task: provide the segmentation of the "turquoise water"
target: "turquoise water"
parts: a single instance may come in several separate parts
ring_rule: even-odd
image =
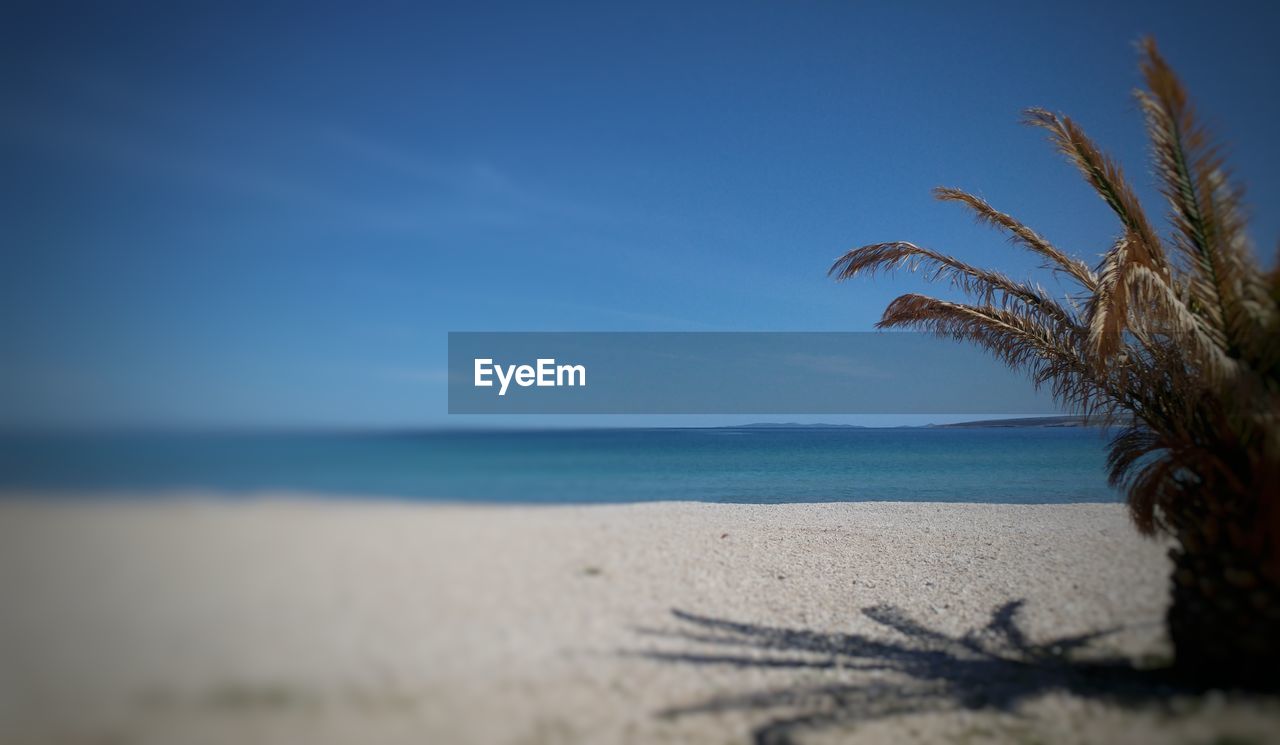
[[[622,429],[618,430],[435,432],[374,435],[328,434],[33,436],[0,438],[0,491],[61,490],[166,492],[178,488],[237,493],[277,490],[414,499],[512,503],[576,503],[684,500],[761,503],[885,500],[1044,503],[1118,500],[1104,479],[1105,437],[1099,430],[1062,428],[741,429]]]

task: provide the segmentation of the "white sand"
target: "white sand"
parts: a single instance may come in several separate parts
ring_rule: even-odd
[[[1119,505],[1009,506],[948,504],[712,505],[683,503],[578,507],[462,507],[276,498],[247,501],[190,500],[159,503],[3,503],[0,519],[0,741],[138,743],[537,743],[750,742],[753,733],[798,741],[1210,742],[1225,735],[1263,742],[1280,730],[1280,712],[1271,701],[1241,701],[1237,696],[1173,697],[1139,684],[1135,702],[1121,703],[1066,690],[1079,676],[1050,658],[1022,666],[999,660],[1025,658],[998,629],[974,638],[971,647],[905,627],[903,618],[954,637],[987,625],[998,606],[1024,599],[1013,619],[1031,643],[1107,628],[1120,629],[1075,651],[1077,659],[1118,654],[1154,660],[1168,654],[1161,627],[1168,571],[1164,545],[1137,537]],[[759,631],[676,617],[673,608],[703,617],[792,630]],[[1095,693],[1115,686],[1105,677]]]

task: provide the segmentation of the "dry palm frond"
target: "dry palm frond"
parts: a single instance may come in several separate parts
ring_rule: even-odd
[[[1151,227],[1132,189],[1127,183],[1119,166],[1102,152],[1069,117],[1058,115],[1043,109],[1030,109],[1025,112],[1027,124],[1047,129],[1054,146],[1072,162],[1119,218],[1124,228],[1124,234],[1104,256],[1098,271],[1099,282],[1089,307],[1090,343],[1099,362],[1105,362],[1119,350],[1122,336],[1129,327],[1127,276],[1132,266],[1144,266],[1168,278],[1169,270],[1164,249]]]
[[[1142,239],[1131,231],[1121,236],[1105,254],[1099,270],[1099,283],[1088,303],[1089,341],[1096,360],[1107,361],[1113,358],[1119,350],[1124,332],[1128,329],[1129,311],[1128,277],[1131,267],[1143,265],[1134,256]]]
[[[1142,426],[1133,426],[1124,430],[1111,440],[1108,459],[1109,480],[1114,484],[1128,487],[1130,513],[1140,531],[1148,534],[1155,531],[1157,518],[1156,507],[1170,499],[1171,489],[1175,486],[1176,466],[1172,459],[1150,457],[1168,449],[1169,443],[1152,429]]]
[[[973,210],[979,222],[1001,228],[1008,232],[1013,240],[1052,262],[1047,267],[1063,271],[1073,278],[1086,290],[1091,292],[1096,289],[1098,278],[1087,264],[1063,253],[1040,235],[1011,216],[997,210],[981,198],[958,189],[938,186],[934,191],[934,196],[941,201],[955,201],[963,203]]]
[[[1120,219],[1125,229],[1135,236],[1134,260],[1162,272],[1167,271],[1163,247],[1154,233],[1136,196],[1126,181],[1119,165],[1103,154],[1078,126],[1068,117],[1058,115],[1043,109],[1033,108],[1025,111],[1024,123],[1046,129],[1050,134],[1050,140],[1060,152],[1075,164],[1090,185],[1094,188]]]
[[[1158,275],[1145,267],[1138,266],[1131,269],[1127,279],[1129,295],[1148,306],[1151,322],[1144,324],[1141,330],[1145,339],[1151,344],[1154,335],[1176,342],[1181,348],[1183,360],[1194,367],[1198,377],[1202,376],[1205,383],[1220,383],[1225,382],[1244,372],[1238,361],[1225,354],[1223,335],[1220,329],[1210,324],[1190,310],[1169,284]]]
[[[1109,420],[1118,405],[1120,393],[1106,380],[1097,376],[1082,353],[1083,329],[1073,322],[1046,316],[1034,307],[1001,307],[989,304],[972,305],[941,300],[917,294],[906,294],[895,299],[886,309],[877,328],[910,328],[949,338],[976,343],[1013,368],[1028,370],[1036,387],[1049,383],[1056,399],[1071,401],[1083,415],[1095,414]]]
[[[1175,246],[1184,259],[1189,294],[1199,312],[1210,317],[1214,326],[1222,329],[1224,349],[1231,356],[1254,356],[1247,347],[1260,329],[1274,321],[1275,302],[1268,302],[1265,279],[1255,263],[1245,231],[1245,219],[1241,205],[1243,190],[1232,184],[1220,150],[1197,120],[1182,84],[1149,38],[1140,42],[1144,58],[1141,68],[1148,90],[1134,93],[1145,115],[1157,175],[1170,206]]]
[[[878,271],[890,271],[901,266],[913,271],[923,269],[930,282],[945,278],[966,292],[981,298],[985,304],[998,300],[1004,305],[1011,300],[1038,308],[1047,314],[1064,322],[1074,323],[1073,313],[1047,294],[1043,288],[1014,280],[999,272],[978,268],[936,251],[903,241],[867,245],[850,250],[834,262],[828,273],[841,282],[862,273],[873,275]]]

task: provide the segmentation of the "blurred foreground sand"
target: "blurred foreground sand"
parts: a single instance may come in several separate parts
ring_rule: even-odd
[[[1266,742],[1280,740],[1280,709],[1273,700],[1219,694],[1184,696],[1104,675],[1093,690],[1084,662],[1119,655],[1152,665],[1169,656],[1161,627],[1168,571],[1164,545],[1137,537],[1118,505],[1035,506],[881,503],[802,505],[720,505],[681,503],[567,507],[476,507],[267,497],[251,500],[0,502],[0,743],[638,743],[833,742]],[[1072,649],[1045,641],[1102,630],[1115,630]]]

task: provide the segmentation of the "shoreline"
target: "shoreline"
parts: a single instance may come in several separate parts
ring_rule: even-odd
[[[606,501],[559,501],[545,500],[515,501],[407,496],[388,493],[294,489],[272,489],[252,488],[241,491],[203,487],[111,488],[96,489],[74,488],[56,489],[20,487],[0,487],[0,508],[9,505],[45,506],[62,504],[85,505],[244,504],[304,504],[313,503],[409,506],[452,509],[595,508],[620,508],[656,505],[691,506],[702,505],[736,507],[814,507],[848,505],[890,505],[1023,507],[1126,506],[1121,495],[1111,499],[1085,499],[1066,501],[1005,501],[959,500],[947,501],[884,499],[832,499],[809,501],[718,501],[689,499]]]
[[[749,742],[764,728],[808,715],[789,735],[798,741],[898,739],[913,731],[943,743],[977,726],[1010,743],[1030,732],[1081,731],[1085,741],[1167,741],[1171,733],[1254,735],[1275,729],[1277,711],[1248,702],[1170,719],[1151,706],[1131,710],[1081,692],[1052,689],[1006,701],[969,669],[1053,677],[1063,669],[1015,662],[1029,649],[1053,656],[1054,641],[1102,632],[1071,651],[1073,661],[1122,657],[1148,666],[1169,655],[1161,621],[1168,597],[1166,546],[1136,535],[1121,504],[1026,505],[905,502],[746,504],[676,502],[594,505],[465,505],[282,495],[224,499],[192,492],[175,499],[0,501],[0,657],[11,662],[0,673],[0,742],[113,737],[129,742],[449,742],[454,743]],[[875,709],[894,701],[905,709],[889,715]],[[838,701],[823,693],[844,687],[849,693]]]

